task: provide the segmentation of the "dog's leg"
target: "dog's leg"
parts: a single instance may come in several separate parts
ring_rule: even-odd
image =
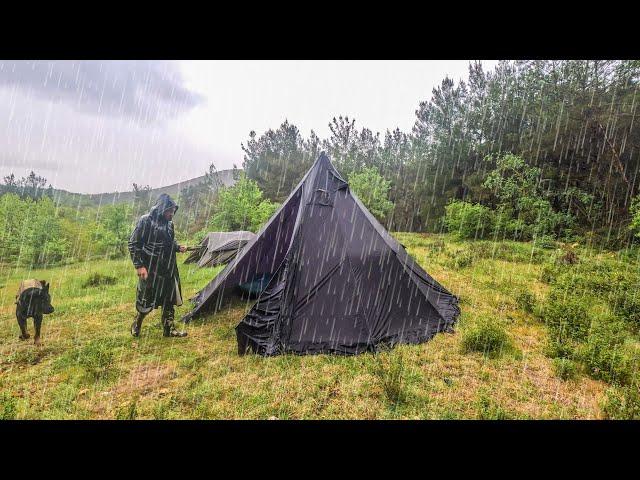
[[[21,331],[21,335],[18,337],[22,340],[27,340],[30,336],[27,331],[27,318],[22,315],[19,313],[16,314],[17,321]]]
[[[35,333],[34,340],[34,344],[39,345],[41,344],[40,337],[40,335],[42,320],[43,319],[41,314],[35,314],[33,318],[34,318]]]

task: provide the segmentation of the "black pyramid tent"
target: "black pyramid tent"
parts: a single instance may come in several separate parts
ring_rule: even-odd
[[[257,235],[226,268],[193,298],[195,308],[182,319],[187,321],[205,312],[219,309],[224,298],[234,292],[237,286],[266,275],[270,280],[251,309],[236,328],[239,353],[243,354],[250,350],[263,355],[328,353],[351,354],[376,350],[379,345],[426,342],[438,332],[451,331],[460,311],[457,298],[426,273],[370,213],[350,190],[348,185],[323,152],[280,208]]]
[[[246,244],[249,241],[255,237],[254,233],[247,231],[235,231],[231,232],[211,232],[207,233],[201,242],[198,249],[191,253],[184,261],[185,264],[197,262],[197,267],[212,267],[226,263],[232,260]]]

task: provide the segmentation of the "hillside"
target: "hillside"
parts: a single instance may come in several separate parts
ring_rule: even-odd
[[[439,334],[429,343],[400,347],[386,353],[347,357],[326,355],[265,357],[237,355],[235,327],[248,306],[242,303],[186,326],[190,336],[184,339],[163,339],[157,311],[145,321],[140,339],[129,336],[136,279],[128,259],[80,263],[47,270],[29,271],[6,267],[0,271],[0,387],[0,410],[5,418],[97,419],[102,418],[366,419],[529,418],[597,419],[605,417],[610,385],[579,368],[571,377],[558,372],[556,361],[548,356],[549,333],[546,325],[521,302],[523,290],[532,294],[527,302],[537,305],[550,295],[548,271],[556,250],[535,248],[531,243],[457,241],[448,236],[400,233],[394,234],[429,273],[460,297],[462,314],[454,334]],[[44,319],[42,348],[19,340],[13,302],[19,280],[30,276],[50,280],[56,312]],[[464,349],[478,325],[485,323],[504,329],[508,341],[494,354]],[[220,270],[198,270],[180,263],[184,297],[191,297]],[[609,253],[596,253],[580,248],[581,267],[636,265],[637,260],[618,261]],[[112,285],[84,286],[93,273],[114,276]],[[638,350],[637,337],[628,337],[629,347]],[[558,266],[559,271],[573,272],[577,266]],[[189,307],[185,304],[177,309],[177,316],[185,313]]]
[[[134,198],[134,191],[101,193],[97,194],[86,194],[70,192],[60,189],[54,189],[54,200],[58,203],[65,205],[93,206],[126,202],[132,202]],[[162,193],[166,193],[176,198],[181,190],[200,183],[205,180],[205,175],[204,175],[170,185],[151,189],[151,198],[155,198]],[[226,186],[230,186],[234,184],[233,175],[233,169],[219,171],[218,174],[222,185]]]

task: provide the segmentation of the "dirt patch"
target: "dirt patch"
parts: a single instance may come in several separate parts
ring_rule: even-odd
[[[160,394],[167,389],[167,384],[173,377],[174,368],[168,365],[152,364],[143,364],[135,367],[126,378],[116,385],[113,391],[114,397],[130,397],[128,398],[140,397],[155,394]]]

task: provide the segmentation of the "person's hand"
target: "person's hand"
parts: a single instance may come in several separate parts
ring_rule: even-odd
[[[179,252],[182,253],[186,252],[187,248],[187,247],[182,245],[180,246],[179,247]]]
[[[148,276],[148,272],[146,268],[145,267],[141,267],[136,269],[139,279],[146,280]]]

